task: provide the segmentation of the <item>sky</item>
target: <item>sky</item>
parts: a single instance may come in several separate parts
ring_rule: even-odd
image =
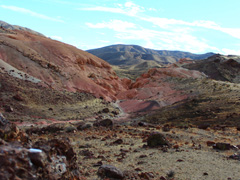
[[[124,44],[139,45],[148,48],[159,50],[177,50],[195,53],[201,53],[212,52],[224,54],[233,54],[240,55],[240,13],[239,9],[240,5],[240,0],[146,0],[51,0],[0,0],[0,20],[4,21],[10,24],[23,26],[39,32],[50,38],[64,42],[75,46],[83,50],[98,48],[114,44]]]

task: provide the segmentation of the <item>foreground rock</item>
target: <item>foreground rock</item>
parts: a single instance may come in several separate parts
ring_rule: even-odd
[[[66,138],[52,139],[49,140],[41,139],[36,142],[32,145],[32,144],[28,136],[15,125],[6,120],[0,112],[0,180],[19,179],[29,179],[33,180],[38,179],[47,179],[51,180],[64,179],[72,179],[76,180],[80,179],[80,175],[76,161],[76,155],[70,143],[70,140]]]
[[[52,140],[48,141],[45,141],[35,143],[41,145],[40,149],[34,148],[27,149],[23,147],[20,143],[13,142],[9,143],[6,142],[0,146],[0,160],[1,158],[0,167],[0,180],[17,179],[49,179],[53,180],[62,179],[80,179],[80,174],[77,166],[76,165],[75,153],[73,151],[70,145],[63,140]],[[44,142],[44,146],[42,143]]]
[[[98,172],[97,172],[99,177],[104,178],[122,179],[124,179],[124,175],[123,175],[122,171],[121,171],[115,167],[111,165],[103,165],[99,167]]]

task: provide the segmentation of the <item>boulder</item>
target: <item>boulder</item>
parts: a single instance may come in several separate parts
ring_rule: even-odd
[[[157,147],[161,146],[159,147],[165,146],[169,146],[170,144],[166,138],[165,139],[164,135],[158,132],[153,132],[155,133],[150,134],[147,140],[147,145],[150,147]]]
[[[122,179],[124,179],[124,174],[121,172],[123,171],[121,171],[115,167],[111,165],[103,165],[101,166],[100,166],[97,173],[99,177],[104,178]]]
[[[83,123],[85,122],[77,124],[77,130],[83,130],[88,129],[92,127],[92,124],[88,123]]]

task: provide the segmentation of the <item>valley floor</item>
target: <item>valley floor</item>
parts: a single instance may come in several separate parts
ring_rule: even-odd
[[[239,145],[240,132],[235,128],[228,128],[221,130],[190,128],[184,129],[172,128],[167,132],[163,132],[164,128],[160,126],[147,125],[145,126],[131,125],[126,123],[122,125],[115,125],[114,128],[98,127],[93,127],[81,131],[75,130],[71,132],[64,132],[70,127],[66,126],[61,132],[51,133],[46,133],[39,135],[34,133],[30,136],[33,141],[37,141],[41,138],[46,139],[68,137],[77,155],[77,160],[83,179],[98,179],[97,173],[98,169],[101,164],[106,164],[113,165],[125,173],[125,179],[157,179],[192,180],[239,180],[240,174],[240,160],[229,159],[229,156],[240,152],[237,148],[229,150],[219,150],[207,145],[207,143],[216,142],[230,143],[232,145]],[[146,140],[151,132],[159,132],[163,134],[172,145],[168,148],[151,148],[146,145]],[[174,172],[171,177],[171,171]]]

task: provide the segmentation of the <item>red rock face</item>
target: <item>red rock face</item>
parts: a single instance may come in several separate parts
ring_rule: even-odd
[[[135,83],[131,84],[130,89],[119,93],[116,98],[123,100],[120,103],[121,108],[126,112],[134,112],[149,111],[157,109],[174,103],[188,98],[187,94],[175,88],[175,84],[167,79],[174,78],[200,78],[204,77],[201,73],[197,71],[193,71],[178,67],[168,67],[170,68],[149,69],[148,73],[144,74],[139,78],[137,79]]]
[[[116,75],[108,63],[97,57],[74,47],[45,37],[31,34],[31,33],[19,31],[12,31],[13,34],[5,33],[0,33],[0,59],[1,59],[17,69],[26,73],[38,79],[42,80],[42,85],[59,90],[78,91],[85,91],[93,94],[97,97],[103,97],[107,100],[111,101],[116,99],[115,95],[121,90],[125,90],[126,86],[123,86],[120,79]]]

